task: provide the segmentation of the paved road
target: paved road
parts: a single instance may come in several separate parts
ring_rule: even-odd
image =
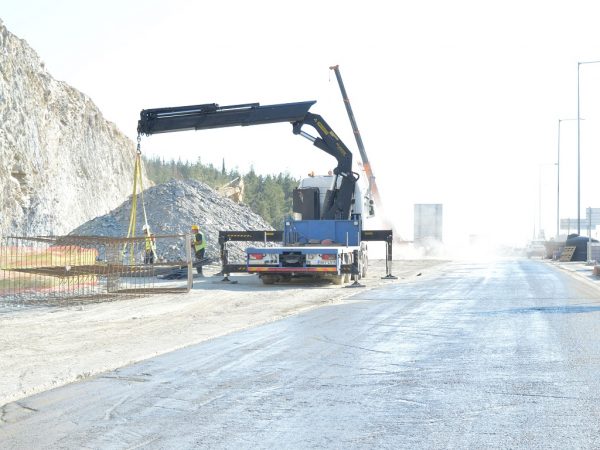
[[[440,274],[361,293],[343,304],[324,308],[194,346],[92,379],[7,404],[0,413],[0,447],[9,448],[411,448],[600,448],[600,291],[538,260],[502,260],[487,263],[449,263]]]

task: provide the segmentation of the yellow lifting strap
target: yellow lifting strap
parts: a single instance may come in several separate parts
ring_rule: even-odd
[[[144,228],[149,230],[143,192],[143,188],[142,165],[140,143],[142,137],[138,134],[137,143],[137,147],[135,159],[134,172],[132,202],[127,238],[134,237],[136,232],[137,203],[138,185],[141,199],[144,221]],[[133,243],[131,243],[131,248],[130,257],[133,264],[134,254]],[[123,249],[123,255],[126,250],[126,244]]]

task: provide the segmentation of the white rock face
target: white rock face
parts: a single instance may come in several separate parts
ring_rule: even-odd
[[[114,124],[105,120],[91,99],[65,83],[53,79],[36,53],[27,43],[10,33],[0,20],[0,236],[15,235],[58,235],[65,234],[88,220],[106,213],[124,201],[131,192],[135,150],[135,144],[118,130]]]

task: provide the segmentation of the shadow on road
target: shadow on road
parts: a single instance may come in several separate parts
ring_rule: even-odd
[[[583,313],[600,312],[600,306],[591,306],[574,305],[570,306],[558,306],[536,307],[517,308],[500,311],[490,311],[478,313],[478,315],[491,315],[514,314],[528,314],[535,313],[558,314],[576,314]]]

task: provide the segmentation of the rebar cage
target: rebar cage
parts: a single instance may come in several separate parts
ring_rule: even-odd
[[[141,297],[153,294],[188,292],[192,286],[192,265],[189,235],[161,235],[151,237],[119,238],[96,236],[74,236],[8,237],[0,239],[0,302],[4,305],[43,304],[71,304],[76,302],[112,300],[122,298]]]

